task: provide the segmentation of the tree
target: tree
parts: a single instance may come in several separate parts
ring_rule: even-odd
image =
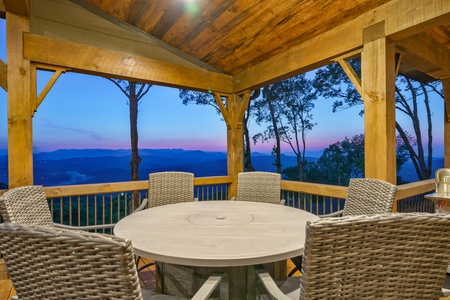
[[[439,87],[439,83],[422,83],[406,77],[400,74],[396,82],[396,107],[397,111],[405,115],[410,119],[413,130],[413,133],[409,133],[405,128],[405,126],[396,121],[396,128],[399,135],[403,142],[403,146],[407,149],[409,158],[413,163],[419,180],[429,179],[432,174],[432,143],[433,139],[431,118],[432,114],[429,104],[430,93],[434,93],[443,98],[443,94]],[[361,97],[356,90],[346,74],[338,64],[334,63],[317,71],[314,81],[314,85],[318,90],[320,94],[326,98],[334,99],[332,110],[335,112],[339,110],[363,104]],[[361,74],[361,61],[356,59],[349,62],[357,74]],[[422,133],[421,115],[423,107],[425,111],[426,127],[426,134]],[[364,111],[362,109],[359,115],[363,115]],[[425,152],[424,140],[427,143]]]
[[[313,101],[316,100],[317,92],[313,89],[311,80],[307,79],[305,74],[303,74],[272,85],[264,94],[266,101],[260,103],[257,115],[257,122],[270,121],[271,123],[264,132],[254,136],[255,141],[260,140],[265,141],[275,138],[276,144],[273,150],[276,154],[276,162],[277,168],[281,173],[280,150],[280,141],[286,143],[294,153],[296,157],[299,175],[298,177],[302,179],[303,165],[305,161],[306,141],[306,135],[315,125],[312,121],[313,117],[311,112],[314,107]]]
[[[277,113],[273,99],[272,90],[276,87],[272,84],[271,86],[263,88],[263,98],[255,102],[256,116],[256,123],[260,124],[263,122],[267,122],[271,123],[269,124],[264,132],[255,134],[253,137],[254,144],[260,139],[263,143],[275,138],[275,144],[272,149],[272,154],[275,158],[274,167],[275,165],[277,169],[277,173],[281,173],[281,139],[277,119],[280,117]],[[275,99],[276,102],[276,96]]]
[[[256,89],[251,95],[244,117],[242,124],[243,124],[244,146],[244,169],[248,171],[255,171],[252,165],[251,156],[251,152],[250,135],[248,125],[249,121],[251,117],[252,105],[252,100],[258,98],[260,94],[260,90]],[[180,89],[179,92],[179,96],[183,104],[187,105],[191,103],[199,105],[211,106],[215,108],[216,112],[219,114],[221,113],[219,108],[213,96],[209,93],[200,92]]]
[[[117,79],[107,78],[117,86],[128,99],[129,110],[130,118],[130,128],[131,148],[132,152],[130,164],[131,166],[131,180],[135,181],[139,180],[139,170],[138,170],[141,159],[138,152],[138,129],[137,125],[138,121],[138,106],[141,100],[148,92],[152,85],[150,84],[133,82],[124,80]],[[137,208],[140,204],[140,200],[138,196],[138,192],[134,192],[132,198],[133,203],[130,205],[133,209]]]
[[[364,177],[364,134],[359,134],[354,136],[350,139],[346,137],[342,140],[330,145],[326,148],[321,156],[316,162],[310,161],[305,164],[305,180],[311,182],[344,186],[348,186],[350,178]],[[408,150],[402,138],[398,134],[397,139],[397,172],[399,172],[408,159]],[[283,170],[285,177],[291,180],[299,180],[294,166]],[[401,177],[397,181],[402,182]]]

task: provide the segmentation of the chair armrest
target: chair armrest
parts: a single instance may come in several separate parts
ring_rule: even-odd
[[[192,300],[199,300],[208,299],[208,298],[220,283],[220,299],[225,300],[229,298],[229,286],[228,277],[226,273],[222,273],[214,272],[206,281],[200,288],[193,297]]]
[[[256,266],[255,267],[255,271],[258,277],[266,290],[273,299],[282,300],[291,300],[290,297],[286,296],[280,289],[275,282],[268,272],[266,271],[262,265],[258,265]]]
[[[146,208],[148,200],[146,197],[139,206],[139,207],[136,208],[132,213],[132,214],[140,211]]]
[[[338,216],[342,214],[343,212],[343,210],[340,210],[329,214],[319,215],[320,218],[324,218]]]

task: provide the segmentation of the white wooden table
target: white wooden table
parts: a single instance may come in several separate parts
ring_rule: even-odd
[[[305,229],[307,221],[316,220],[317,216],[302,210],[280,205],[254,202],[232,201],[200,201],[161,206],[149,209],[133,214],[119,221],[114,229],[114,234],[131,240],[136,254],[163,263],[180,266],[182,270],[190,270],[181,266],[207,267],[216,270],[220,267],[242,267],[274,262],[287,259],[302,254],[305,240]],[[233,287],[230,277],[230,292]]]

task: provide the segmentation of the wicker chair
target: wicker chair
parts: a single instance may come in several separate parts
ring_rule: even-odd
[[[165,295],[161,295],[152,290],[146,289],[141,289],[135,265],[131,241],[113,236],[81,231],[76,231],[51,227],[8,223],[2,223],[0,227],[0,250],[8,267],[8,271],[18,296],[20,300],[33,299],[181,299]],[[198,291],[193,299],[207,299],[219,284],[221,299],[227,299],[228,283],[227,278],[219,274],[213,274]]]
[[[194,174],[186,172],[158,172],[149,174],[148,206],[150,208],[168,204],[172,204],[192,201],[196,200],[194,197]]]
[[[285,297],[270,276],[260,266],[257,270],[261,281],[258,287],[265,287],[263,291],[276,295],[275,299],[412,299],[416,300],[427,299],[439,299],[446,276],[446,271],[450,256],[450,240],[448,236],[450,229],[450,215],[421,213],[390,213],[370,216],[350,216],[339,218],[329,218],[308,222],[306,230],[306,240],[302,276],[287,278],[291,283],[297,280],[297,293],[291,290],[290,297]],[[283,282],[280,289],[284,290]]]
[[[386,213],[391,212],[395,198],[397,186],[382,180],[370,178],[352,178],[349,185],[347,197],[345,202],[344,209],[325,215],[320,215],[321,218],[336,216],[347,216],[366,215]],[[287,276],[291,276],[297,271],[301,270],[302,262],[302,256],[291,258],[291,260],[296,267]]]
[[[187,172],[179,172],[169,171],[167,172],[158,172],[149,174],[148,204],[149,208],[170,204],[182,203],[192,201],[198,201],[194,196],[194,174]],[[149,262],[139,267],[138,272],[140,272],[157,263],[153,262]],[[140,257],[136,257],[136,261],[139,265]]]
[[[238,174],[237,191],[237,195],[230,200],[245,201],[263,202],[277,204],[284,204],[284,200],[280,199],[281,191],[281,175],[277,173],[265,172],[259,172],[256,171],[252,172],[242,172]]]
[[[0,212],[5,222],[18,223],[22,224],[37,225],[70,229],[83,230],[93,230],[113,228],[115,224],[94,225],[84,226],[70,226],[62,224],[54,223],[48,204],[44,189],[42,186],[34,185],[36,186],[25,186],[14,188],[4,193],[0,198]],[[146,207],[146,199],[135,211],[136,212]]]

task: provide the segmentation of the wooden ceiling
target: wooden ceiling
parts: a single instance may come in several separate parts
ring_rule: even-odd
[[[158,1],[142,0],[71,0],[71,1],[92,11],[101,11],[118,20],[122,21],[155,38],[204,64],[208,69],[230,75],[236,75],[277,55],[295,46],[306,42],[345,23],[386,3],[390,0],[277,0],[162,0]],[[448,70],[443,72],[435,65],[424,62],[408,50],[403,52],[411,56],[405,56],[400,68],[400,73],[424,81],[431,81],[447,76]],[[429,30],[425,33],[450,50],[450,19],[447,23]]]
[[[197,0],[19,0],[23,9],[19,11],[16,0],[0,0],[8,11],[24,14],[29,1],[31,35],[24,36],[27,43],[47,44],[51,41],[37,38],[41,36],[119,52],[163,63],[151,69],[156,73],[167,70],[165,63],[171,64],[173,73],[165,78],[158,76],[139,75],[136,79],[162,84],[208,90],[214,86],[219,91],[233,91],[238,92],[263,86],[325,65],[339,59],[358,56],[363,48],[364,31],[373,27],[378,31],[384,27],[385,34],[394,41],[401,58],[400,73],[419,80],[432,81],[450,77],[450,19],[447,1],[415,0]],[[98,66],[86,68],[89,63],[67,61],[59,44],[60,51],[51,46],[45,51],[52,54],[46,57],[37,51],[31,53],[26,50],[26,56],[37,62],[89,72],[103,74]],[[113,76],[127,76],[122,69],[103,73]],[[114,54],[108,54],[111,64],[119,65],[128,59],[113,61]],[[192,67],[196,73],[192,80],[187,80],[183,74],[192,73]],[[142,74],[148,74],[142,62],[142,69],[133,68]],[[66,52],[78,46],[67,44]],[[79,50],[72,56],[82,57]],[[177,70],[177,66],[188,67]],[[427,18],[435,12],[435,17]]]
[[[137,0],[78,0],[73,2],[82,5],[82,1],[119,19],[168,44],[226,74],[235,75],[274,56],[325,32],[385,3],[390,0],[281,0],[163,0],[159,1]]]

